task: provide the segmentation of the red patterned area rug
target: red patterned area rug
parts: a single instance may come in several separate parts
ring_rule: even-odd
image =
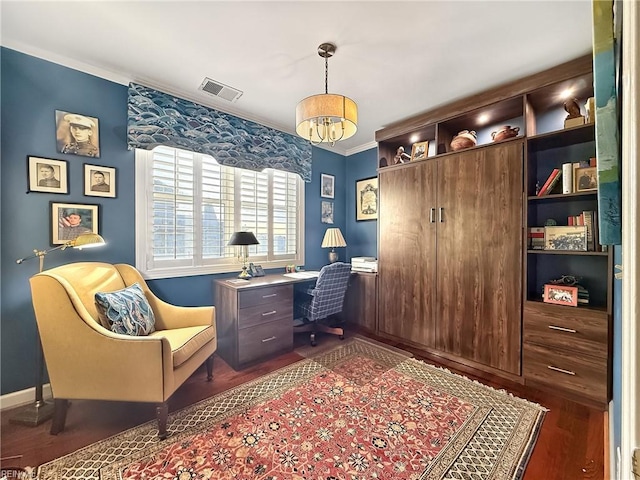
[[[169,422],[170,437],[164,441],[157,440],[155,422],[150,422],[43,465],[38,470],[38,479],[79,480],[145,480],[248,479],[271,480],[458,479],[521,479],[545,412],[540,406],[424,363],[378,344],[355,338],[329,351],[325,351],[187,408],[172,415]]]

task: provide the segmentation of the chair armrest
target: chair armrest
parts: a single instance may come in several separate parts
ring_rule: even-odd
[[[166,330],[194,326],[207,326],[211,325],[215,326],[215,307],[210,306],[192,307],[182,307],[169,304],[159,299],[150,292],[147,298],[154,312],[156,319],[157,329]]]

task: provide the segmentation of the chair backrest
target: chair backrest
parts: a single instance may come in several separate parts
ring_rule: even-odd
[[[311,315],[309,319],[313,321],[325,318],[342,311],[345,296],[351,271],[351,265],[343,262],[336,262],[322,267],[316,282],[314,293],[310,307]]]

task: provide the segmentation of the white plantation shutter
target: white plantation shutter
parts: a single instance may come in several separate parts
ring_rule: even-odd
[[[289,263],[303,264],[303,182],[297,174],[273,170],[258,172],[221,166],[210,156],[164,147],[158,147],[152,151],[136,150],[136,266],[148,278],[153,278],[237,271],[241,268],[235,257],[237,252],[226,244],[234,231],[253,231],[260,244],[249,248],[250,261],[261,264],[265,268],[281,267]]]

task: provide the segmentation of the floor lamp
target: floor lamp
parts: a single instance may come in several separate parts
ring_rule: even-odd
[[[10,422],[30,426],[36,426],[53,417],[54,406],[44,400],[43,393],[44,371],[44,359],[40,337],[36,329],[37,342],[35,402],[20,409],[14,417],[10,418]],[[80,249],[101,246],[105,244],[104,239],[99,235],[92,233],[85,233],[80,235],[75,239],[67,242],[63,244],[47,250],[40,250],[34,249],[32,255],[16,260],[16,263],[20,264],[32,258],[39,258],[39,272],[43,272],[44,262],[44,257],[49,253],[56,250],[64,250],[69,247]]]

